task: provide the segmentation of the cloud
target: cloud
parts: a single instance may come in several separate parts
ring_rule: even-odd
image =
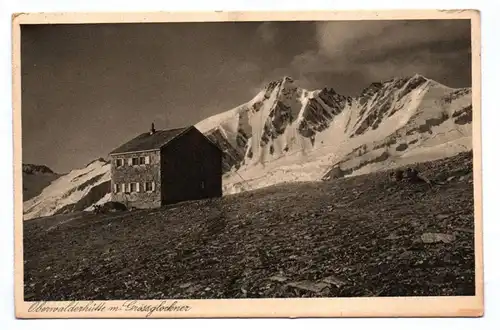
[[[274,43],[278,33],[275,23],[269,22],[265,22],[261,24],[260,24],[257,29],[257,34],[260,39],[264,42],[270,44]]]
[[[410,75],[417,73],[437,78],[455,74],[458,69],[465,77],[470,69],[470,22],[465,20],[428,20],[426,21],[360,21],[320,22],[316,24],[316,33],[317,49],[312,49],[295,56],[291,63],[291,67],[303,77],[315,75],[343,76],[350,75],[354,72],[363,72],[367,81],[379,81],[398,76]]]
[[[420,47],[438,42],[460,40],[464,38],[470,38],[470,26],[468,21],[458,20],[438,20],[432,21],[379,21],[321,22],[317,24],[317,39],[320,53],[335,58],[347,53],[349,57],[363,58],[376,54],[384,53],[390,55],[394,50],[407,49],[411,47]]]

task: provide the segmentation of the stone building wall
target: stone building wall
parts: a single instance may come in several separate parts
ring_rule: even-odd
[[[127,207],[144,208],[152,208],[161,206],[161,180],[160,151],[144,151],[140,152],[127,153],[116,155],[111,155],[112,164],[111,171],[111,184],[112,200],[125,204]],[[142,156],[149,156],[149,164],[133,165],[129,165],[129,159]],[[139,192],[134,191],[132,192],[123,191],[123,184],[126,186],[131,183],[139,183]],[[145,191],[144,183],[149,182],[154,183],[154,191]],[[116,162],[117,158],[124,159],[124,165],[117,168]],[[121,191],[116,193],[115,184],[121,185]]]

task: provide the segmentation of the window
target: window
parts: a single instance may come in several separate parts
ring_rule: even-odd
[[[203,180],[201,183],[201,188],[204,189],[205,189],[205,183]]]
[[[115,160],[115,163],[116,167],[120,167],[124,165],[124,160],[120,158],[119,158]]]
[[[139,164],[142,165],[148,164],[150,163],[150,159],[149,156],[143,156],[139,157]]]
[[[145,182],[144,185],[145,191],[149,192],[154,191],[154,182]]]
[[[135,157],[133,158],[132,159],[132,165],[134,166],[139,165],[139,158]]]
[[[130,187],[129,188],[130,192],[140,192],[140,191],[139,187],[140,188],[138,183],[129,183]]]
[[[114,184],[114,192],[116,193],[118,193],[122,192],[122,185],[120,184]]]

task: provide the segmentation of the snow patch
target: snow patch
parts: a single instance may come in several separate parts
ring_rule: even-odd
[[[110,165],[102,161],[96,161],[91,163],[85,168],[72,171],[66,175],[62,176],[54,181],[41,192],[41,194],[23,203],[24,216],[24,220],[53,215],[59,210],[68,205],[76,203],[80,200],[94,187],[102,183],[110,180]]]

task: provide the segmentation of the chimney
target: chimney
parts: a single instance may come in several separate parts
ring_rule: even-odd
[[[151,124],[150,135],[153,135],[156,131],[154,125],[154,123]]]

